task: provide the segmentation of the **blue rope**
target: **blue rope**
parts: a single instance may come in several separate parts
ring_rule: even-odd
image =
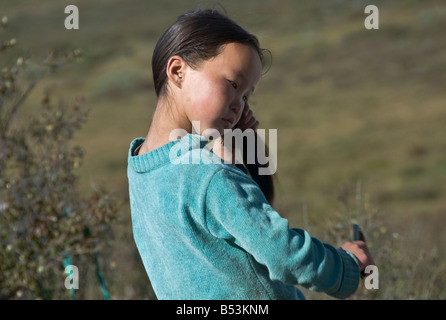
[[[71,254],[66,254],[65,258],[63,260],[64,270],[67,266],[72,265],[72,258]],[[75,289],[73,288],[71,288],[70,293],[70,298],[71,300],[75,300]]]
[[[105,300],[110,300],[110,296],[108,291],[107,288],[105,279],[99,263],[98,257],[98,253],[96,250],[93,254],[93,257],[96,268],[96,274],[99,284],[100,288]],[[66,254],[65,259],[64,257],[63,262],[64,267],[65,269],[68,265],[72,265],[72,258],[71,254]],[[71,300],[75,300],[75,289],[71,288],[70,298]],[[71,208],[67,208],[64,213],[65,217],[66,216],[71,212]],[[87,227],[84,231],[84,234],[88,235],[89,231]]]
[[[110,296],[107,290],[106,286],[106,282],[99,264],[98,256],[98,252],[95,252],[93,255],[96,267],[96,273],[99,284],[105,300],[110,300]]]

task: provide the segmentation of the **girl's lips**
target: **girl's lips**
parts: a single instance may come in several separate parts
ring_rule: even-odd
[[[229,128],[232,128],[233,121],[228,119],[223,119],[223,121],[224,121],[228,124]]]

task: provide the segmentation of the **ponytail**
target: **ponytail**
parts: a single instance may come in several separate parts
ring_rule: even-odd
[[[257,150],[256,149],[255,156],[255,163],[250,163],[247,161],[248,149],[247,143],[243,143],[243,153],[242,151],[243,158],[243,162],[248,171],[252,178],[259,186],[268,202],[272,205],[274,198],[274,188],[273,175],[259,175],[259,168],[267,168],[269,164],[262,164],[259,162]],[[256,132],[254,135],[255,139],[255,149],[258,145],[258,139],[261,139]],[[268,150],[266,145],[264,149],[266,152],[268,157]]]

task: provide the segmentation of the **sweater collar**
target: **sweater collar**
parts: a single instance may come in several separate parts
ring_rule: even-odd
[[[204,148],[209,141],[206,137],[196,134],[189,134],[180,139],[172,141],[158,148],[143,154],[134,156],[133,154],[136,148],[138,148],[145,140],[145,138],[136,138],[131,142],[128,157],[128,164],[137,172],[147,172],[163,165],[171,161],[170,156],[172,156],[170,152],[173,147],[178,144],[181,144],[180,149],[183,151],[195,149]]]

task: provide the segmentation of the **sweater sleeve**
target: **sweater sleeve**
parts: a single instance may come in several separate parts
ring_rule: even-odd
[[[303,286],[311,290],[324,292],[336,298],[346,298],[355,292],[359,283],[359,268],[357,262],[348,252],[323,243],[317,239],[310,236],[306,231],[299,229],[290,229],[288,221],[280,216],[269,204],[258,186],[249,176],[239,171],[223,169],[215,173],[209,184],[206,196],[206,222],[208,230],[215,236],[230,241],[252,255],[257,262],[267,267],[271,279],[281,281],[287,284]]]

